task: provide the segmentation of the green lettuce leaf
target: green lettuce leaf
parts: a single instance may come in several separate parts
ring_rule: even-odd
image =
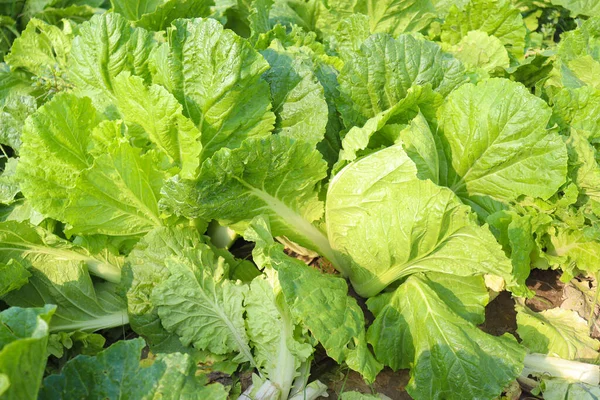
[[[561,6],[565,8],[571,12],[573,16],[577,16],[600,17],[600,4],[593,0],[551,0],[552,4]]]
[[[443,51],[437,44],[416,36],[400,35],[397,39],[385,34],[377,34],[369,37],[351,59],[346,62],[339,76],[340,92],[338,107],[347,127],[364,125],[367,120],[392,107],[407,95],[407,91],[414,85],[422,85],[429,83],[435,91],[445,96],[465,82],[464,68],[459,61]]]
[[[48,341],[49,330],[48,326],[55,309],[53,305],[47,305],[42,308],[23,308],[13,307],[0,312],[0,394],[4,400],[30,400],[37,399],[39,387],[43,379],[46,362],[46,349]]]
[[[54,235],[42,228],[33,226],[25,222],[8,221],[0,223],[0,262],[7,263],[11,260],[17,261],[26,268],[48,265],[59,266],[63,264],[84,263],[91,274],[113,283],[119,283],[121,278],[121,267],[123,263],[122,258],[109,252],[103,253],[93,253],[83,247],[75,245]]]
[[[350,368],[360,373],[368,382],[372,382],[383,367],[375,359],[367,346],[365,336],[365,322],[363,313],[355,299],[348,296],[348,288],[346,282],[338,276],[324,274],[308,266],[301,261],[287,256],[283,251],[283,246],[273,241],[269,226],[262,217],[257,217],[243,236],[247,239],[256,241],[257,245],[253,253],[255,259],[260,265],[272,267],[277,271],[282,292],[293,316],[309,329],[314,336],[323,346],[330,357],[340,363],[345,361]]]
[[[546,199],[553,195],[564,182],[567,168],[567,152],[562,140],[556,133],[546,130],[551,113],[544,101],[530,94],[524,86],[504,79],[491,79],[477,85],[465,85],[451,94],[438,112],[442,146],[448,165],[441,168],[440,183],[451,188],[459,197],[468,203],[477,203],[479,197],[488,197],[498,200],[509,201],[524,195]]]
[[[466,68],[472,71],[482,70],[486,72],[492,72],[500,68],[508,68],[510,64],[509,55],[502,42],[496,36],[489,36],[486,32],[476,30],[474,31],[469,31],[451,51],[454,56],[464,64]]]
[[[560,42],[557,48],[557,59],[554,64],[554,69],[551,76],[546,85],[551,87],[553,86],[557,87],[576,88],[583,86],[591,86],[596,88],[600,88],[600,82],[597,73],[600,69],[600,59],[598,51],[600,48],[600,18],[591,18],[584,22],[575,30],[563,34]]]
[[[342,141],[342,149],[339,156],[339,161],[333,171],[339,170],[346,162],[355,160],[374,140],[378,145],[380,141],[389,141],[398,142],[400,135],[407,146],[412,148],[417,145],[416,142],[424,140],[423,135],[403,135],[399,128],[393,127],[392,122],[401,124],[410,121],[418,115],[422,109],[430,114],[435,114],[435,110],[443,102],[440,95],[432,91],[431,86],[414,86],[408,89],[405,97],[393,106],[369,119],[362,127],[356,126],[351,128],[345,135]],[[390,133],[382,131],[390,123]],[[433,173],[438,174],[438,168]]]
[[[139,140],[144,144],[150,141],[157,150],[168,159],[168,164],[177,166],[183,178],[191,179],[196,176],[201,150],[200,133],[191,121],[183,116],[183,108],[171,94],[164,88],[157,85],[146,86],[141,78],[124,72],[114,80],[114,88],[116,99],[115,103],[128,126],[132,135],[138,136]]]
[[[10,204],[14,202],[16,197],[20,191],[20,187],[18,181],[16,177],[16,171],[18,163],[18,159],[14,158],[9,158],[6,162],[4,166],[4,170],[0,174],[0,203],[6,204]]]
[[[369,0],[367,3],[368,10],[370,31],[374,33],[382,32],[391,34],[394,36],[407,32],[416,32],[425,28],[433,21],[436,16],[436,9],[435,5],[436,1],[426,0]]]
[[[152,398],[177,399],[193,396],[218,400],[227,398],[227,393],[221,384],[205,385],[206,377],[195,377],[196,365],[189,355],[177,353],[157,356],[154,360],[144,360],[140,362],[140,355],[145,344],[140,338],[119,342],[95,356],[79,356],[67,363],[59,375],[52,375],[46,378],[39,399],[78,399],[83,397],[100,398],[131,398],[148,399]]]
[[[125,300],[117,294],[117,288],[115,284],[103,282],[94,284],[83,262],[62,262],[59,269],[56,265],[46,264],[36,265],[28,269],[31,275],[29,282],[17,290],[9,292],[3,299],[8,305],[23,307],[41,307],[47,304],[56,304],[57,308],[50,326],[51,332],[80,330],[91,331],[125,325],[128,323]]]
[[[383,294],[367,301],[376,318],[369,330],[369,340],[378,356],[395,369],[411,366],[411,377],[406,391],[414,398],[438,398],[455,399],[478,398],[491,399],[500,394],[506,385],[517,377],[523,368],[525,350],[509,335],[495,337],[485,333],[456,313],[430,283],[429,279],[421,275],[412,275],[395,292]]]
[[[21,155],[17,170],[23,195],[31,202],[33,207],[42,213],[63,221],[68,202],[68,196],[78,175],[92,164],[92,157],[87,151],[90,141],[91,130],[98,124],[97,112],[88,98],[80,99],[71,94],[60,94],[40,108],[28,119],[23,129]]]
[[[192,119],[202,133],[201,140],[203,147],[201,159],[206,159],[222,147],[236,148],[246,139],[252,137],[264,137],[269,135],[275,121],[275,117],[271,110],[269,85],[260,77],[268,68],[268,63],[245,41],[212,19],[196,19],[194,20],[178,20],[168,32],[170,45],[165,60],[160,59],[159,63],[168,62],[168,71],[161,75],[154,74],[154,82],[162,85],[172,92],[184,108],[184,115]]]
[[[196,181],[188,182],[172,180],[168,182],[163,190],[162,204],[170,211],[190,217],[200,217],[206,220],[217,219],[223,225],[232,226],[239,232],[243,232],[251,220],[258,215],[266,215],[269,219],[275,236],[284,236],[308,248],[317,251],[334,263],[336,259],[323,232],[312,224],[323,216],[323,204],[318,198],[319,183],[326,177],[327,165],[313,145],[278,135],[274,135],[262,140],[246,140],[238,150],[222,149],[203,164],[199,177]]]
[[[532,352],[539,353],[561,358],[592,363],[598,363],[600,342],[590,337],[588,323],[574,311],[557,308],[550,309],[539,312],[535,312],[523,305],[517,305],[517,332],[522,340],[522,344]]]
[[[156,45],[151,34],[143,29],[139,28],[135,29],[131,28],[128,21],[119,14],[115,13],[105,13],[91,18],[89,22],[83,23],[79,30],[79,35],[74,38],[68,65],[68,75],[70,80],[75,86],[75,91],[78,95],[90,97],[99,110],[110,113],[109,107],[113,97],[114,87],[114,79],[122,72],[127,71],[142,78],[146,82],[150,82],[150,73],[148,63],[150,54]]]
[[[191,345],[202,350],[207,350],[216,354],[239,353],[234,361],[241,362],[250,362],[256,367],[250,348],[243,317],[243,300],[248,291],[247,286],[232,282],[227,279],[227,265],[222,258],[218,259],[206,245],[202,252],[203,262],[199,266],[184,258],[165,260],[165,265],[170,274],[166,281],[159,283],[152,292],[151,301],[155,304],[163,326],[169,331],[177,334],[184,345]]]
[[[7,263],[0,263],[0,298],[1,298],[11,291],[18,289],[27,283],[31,275],[24,266],[14,259],[10,259]]]
[[[114,11],[121,14],[137,26],[150,30],[159,31],[166,29],[175,20],[181,18],[188,18],[205,17],[210,14],[210,8],[215,3],[211,0],[139,0],[134,2],[127,0],[110,0]]]
[[[148,344],[153,351],[160,353],[185,352],[185,347],[179,340],[178,336],[166,330],[162,325],[155,305],[151,300],[152,292],[155,286],[167,279],[170,274],[165,265],[165,261],[173,256],[190,258],[194,257],[193,248],[199,248],[204,249],[200,236],[194,228],[173,228],[161,227],[152,230],[138,242],[127,258],[123,273],[123,283],[127,290],[127,298],[128,312],[132,329],[147,340]]]
[[[261,52],[271,67],[264,75],[264,79],[270,84],[274,110],[276,115],[276,120],[274,133],[315,144],[323,140],[328,119],[328,108],[324,94],[324,90],[312,71],[311,65],[299,57],[295,57],[294,53],[286,52],[281,45],[271,44],[271,47]]]
[[[82,234],[135,235],[145,233],[154,227],[162,225],[158,205],[160,190],[164,180],[164,173],[156,169],[154,157],[141,155],[141,150],[132,147],[125,137],[120,134],[121,121],[102,123],[95,132],[98,136],[104,134],[108,135],[97,142],[106,153],[97,156],[89,169],[83,170],[76,180],[74,186],[69,192],[69,203],[63,219],[72,225],[71,232]]]
[[[436,185],[430,181],[418,179],[415,165],[399,144],[372,154],[348,166],[333,178],[328,191],[326,209],[327,233],[333,249],[348,256],[350,260],[350,279],[357,293],[365,297],[373,296],[395,281],[414,273],[431,271],[448,273],[463,276],[489,274],[501,276],[512,285],[512,267],[489,230],[478,225],[474,216],[451,190]]]
[[[40,77],[64,79],[66,71],[68,57],[71,49],[72,33],[69,25],[66,25],[64,30],[36,19],[31,19],[27,25],[26,29],[22,32],[20,37],[16,39],[11,48],[11,52],[5,57],[5,61],[13,68],[20,68]]]
[[[525,38],[527,30],[523,21],[520,10],[512,4],[510,0],[471,0],[463,9],[456,5],[451,7],[442,27],[441,37],[442,41],[454,45],[458,44],[470,31],[478,30],[498,38],[512,55],[518,58],[523,56],[525,49]]]
[[[0,106],[0,118],[3,122],[0,126],[0,144],[10,146],[18,154],[21,144],[21,135],[24,123],[28,116],[34,113],[37,108],[36,100],[33,96],[25,95],[13,94],[4,99]]]

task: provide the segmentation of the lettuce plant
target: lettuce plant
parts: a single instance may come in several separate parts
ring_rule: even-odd
[[[562,308],[535,313],[524,301],[534,295],[526,281],[532,268],[559,270],[564,281],[583,274],[597,275],[600,262],[599,136],[600,14],[584,1],[463,0],[459,1],[190,0],[26,1],[0,6],[0,322],[0,397],[12,399],[131,398],[298,400],[325,397],[328,389],[312,367],[319,353],[358,373],[371,385],[384,367],[411,370],[406,390],[415,399],[495,399],[518,382],[548,398],[573,398],[598,392],[599,342],[589,335],[588,316]],[[493,294],[505,290],[515,299],[517,334],[492,335],[480,329]],[[318,257],[321,270],[302,261]],[[342,398],[361,396],[349,391]]]

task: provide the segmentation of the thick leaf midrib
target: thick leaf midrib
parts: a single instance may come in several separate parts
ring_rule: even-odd
[[[266,191],[264,187],[258,188],[240,177],[231,175],[234,179],[251,192],[250,193],[258,198],[267,205],[268,209],[272,211],[284,221],[293,225],[296,231],[301,233],[303,237],[307,239],[315,246],[315,250],[339,268],[343,270],[343,266],[339,261],[330,245],[327,237],[317,228],[305,219],[298,213],[283,202]]]
[[[219,299],[218,300],[216,290],[212,290],[210,295],[208,294],[206,289],[201,285],[199,280],[194,272],[190,271],[192,275],[192,279],[200,295],[211,307],[204,307],[210,310],[212,310],[225,325],[233,337],[240,351],[251,364],[254,368],[258,368],[246,340],[241,337],[227,314],[224,313],[221,307]],[[181,277],[185,279],[187,278],[185,274],[180,274]],[[215,288],[220,283],[214,282]],[[213,276],[208,278],[212,280]]]

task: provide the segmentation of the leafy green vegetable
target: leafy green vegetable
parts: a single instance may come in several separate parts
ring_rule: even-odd
[[[332,383],[309,379],[314,373],[327,379],[339,368],[350,368],[376,389],[382,368],[411,370],[406,392],[416,399],[491,399],[513,395],[517,378],[548,398],[593,398],[600,381],[600,368],[577,360],[598,362],[598,341],[590,337],[597,295],[586,294],[584,310],[573,306],[536,313],[522,306],[525,297],[535,296],[528,279],[533,269],[555,270],[561,280],[598,278],[600,262],[600,22],[595,4],[580,0],[26,0],[0,2],[0,310],[0,398],[44,398],[247,398],[255,400],[316,400],[332,388]],[[510,296],[516,301],[519,342],[492,328],[484,316]],[[487,304],[504,289],[510,290],[495,304]],[[342,398],[373,398],[349,391]]]
[[[517,312],[518,333],[522,340],[523,345],[529,348],[532,352],[546,354],[571,360],[587,361],[593,363],[597,362],[599,355],[600,342],[589,337],[589,330],[585,320],[578,316],[576,312],[559,308],[551,309],[537,313],[524,306],[517,306]]]
[[[426,277],[417,274],[407,279],[394,293],[384,294],[369,300],[369,307],[377,317],[369,330],[369,340],[373,345],[377,356],[396,369],[411,366],[411,378],[407,390],[414,398],[438,398],[442,396],[450,396],[454,398],[468,398],[489,397],[489,393],[500,393],[502,389],[520,373],[525,352],[511,336],[494,337],[483,332],[469,322],[457,315]],[[393,331],[386,328],[393,326]],[[454,295],[461,296],[460,292]]]
[[[0,394],[7,399],[36,399],[41,381],[43,377],[46,360],[46,350],[49,332],[48,325],[54,312],[54,306],[48,305],[39,309],[32,308],[24,309],[16,307],[0,312]]]
[[[502,275],[507,281],[512,281],[510,264],[487,228],[478,226],[469,209],[448,189],[417,178],[415,165],[400,146],[392,146],[364,158],[348,166],[335,177],[329,186],[326,218],[328,234],[334,249],[351,257],[351,267],[350,278],[356,291],[366,297],[373,296],[395,281],[414,273],[430,271],[451,273],[463,276],[482,274]]]
[[[205,396],[212,399],[226,399],[227,395],[221,384],[204,385],[205,379],[195,377],[195,365],[189,355],[181,354],[158,355],[153,361],[138,361],[144,345],[142,338],[128,341],[121,341],[95,356],[80,356],[67,363],[60,375],[53,375],[46,378],[40,395],[40,399],[75,399],[83,396],[116,398],[120,397],[151,398],[157,396],[170,399],[176,399],[192,395]]]

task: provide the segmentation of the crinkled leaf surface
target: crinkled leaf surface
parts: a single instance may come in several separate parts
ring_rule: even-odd
[[[0,263],[0,298],[1,298],[11,291],[18,289],[27,283],[31,275],[24,266],[14,259],[10,259],[7,263]]]
[[[115,135],[104,143],[106,153],[96,157],[92,166],[81,173],[75,182],[74,188],[69,191],[69,205],[65,212],[65,220],[72,225],[71,231],[82,234],[103,234],[116,235],[145,233],[154,227],[162,225],[158,208],[158,201],[160,197],[160,189],[164,180],[164,174],[155,168],[155,163],[152,157],[141,155],[139,149],[133,148],[125,138],[117,136],[121,123],[108,122],[99,126],[99,130],[106,130]]]
[[[436,16],[436,12],[435,1],[427,0],[369,0],[367,4],[368,10],[370,31],[373,33],[382,32],[389,33],[395,36],[405,32],[417,32],[426,27]]]
[[[407,90],[406,96],[393,106],[369,119],[362,127],[357,126],[353,127],[347,132],[342,141],[342,150],[339,157],[340,161],[339,166],[342,162],[355,160],[360,152],[368,147],[373,137],[389,123],[403,123],[415,118],[422,108],[429,110],[433,109],[434,114],[437,106],[441,105],[442,100],[440,95],[432,91],[431,86],[413,86]],[[414,145],[416,141],[422,140],[422,135],[407,135],[406,140],[407,144],[412,140]],[[435,173],[437,176],[437,167]]]
[[[0,143],[9,146],[18,153],[21,143],[21,135],[24,123],[28,116],[34,113],[37,108],[36,100],[33,96],[25,95],[10,95],[0,104],[0,116],[2,123],[0,126]]]
[[[489,36],[486,32],[476,30],[468,32],[452,50],[453,55],[464,64],[468,69],[473,70],[481,69],[487,72],[493,71],[498,68],[508,68],[510,64],[509,55],[502,42],[496,36]]]
[[[181,18],[207,17],[210,13],[210,7],[215,3],[211,0],[111,0],[111,1],[114,11],[119,13],[129,20],[134,22],[136,26],[156,31],[164,30],[175,20]]]
[[[17,261],[27,268],[47,265],[53,265],[58,269],[62,263],[84,263],[91,273],[108,281],[118,283],[121,278],[121,266],[123,261],[121,257],[108,253],[93,253],[84,248],[62,239],[41,228],[33,226],[26,222],[7,221],[0,223],[0,262],[7,263],[11,260]]]
[[[10,292],[3,298],[8,305],[23,307],[40,307],[46,304],[56,304],[57,308],[50,326],[51,331],[69,331],[78,329],[91,331],[123,325],[128,323],[125,300],[117,294],[116,285],[111,283],[94,283],[91,278],[83,262],[69,261],[57,265],[49,264],[43,264],[34,266],[28,269],[31,275],[28,283],[17,290]]]
[[[0,203],[5,204],[10,204],[14,202],[16,197],[20,192],[20,187],[18,181],[16,177],[16,171],[18,163],[18,159],[14,158],[9,158],[6,162],[4,166],[4,170],[0,174]]]
[[[60,94],[40,108],[27,121],[23,130],[20,162],[17,169],[23,194],[37,210],[51,217],[62,220],[68,203],[68,195],[78,175],[92,164],[92,158],[87,151],[90,140],[91,131],[98,122],[97,114],[89,99],[80,99],[71,94]]]
[[[92,98],[95,105],[99,110],[109,112],[108,108],[113,97],[113,81],[122,71],[127,71],[142,78],[147,82],[150,78],[150,72],[148,66],[148,60],[151,52],[156,45],[151,34],[142,28],[133,29],[125,18],[116,13],[106,13],[92,17],[79,28],[79,35],[73,40],[71,55],[68,66],[69,77],[76,87],[76,93]]]
[[[36,19],[31,19],[26,28],[14,42],[10,54],[6,56],[6,62],[13,68],[22,68],[35,75],[48,77],[63,75],[66,71],[67,61],[71,46],[72,34],[57,27]]]
[[[249,287],[228,280],[226,273],[227,266],[222,258],[217,258],[205,244],[202,263],[196,264],[186,259],[173,258],[165,260],[165,264],[170,274],[168,278],[154,288],[151,299],[157,308],[162,324],[168,331],[176,333],[184,345],[191,345],[202,350],[207,350],[216,354],[239,353],[235,360],[239,362],[250,361],[256,366],[252,355],[244,322],[243,302]]]
[[[552,4],[561,6],[567,9],[572,12],[574,16],[579,16],[579,15],[592,17],[596,17],[600,16],[600,4],[593,0],[551,0]]]
[[[248,137],[263,137],[269,135],[275,121],[275,117],[271,110],[269,85],[260,77],[268,68],[268,63],[248,43],[213,19],[197,19],[193,20],[178,20],[168,32],[170,45],[168,57],[169,68],[167,82],[157,81],[169,89],[184,107],[184,114],[196,124],[202,133],[202,159],[208,158],[216,151],[223,147],[236,148]]]
[[[501,276],[510,282],[512,269],[508,260],[487,228],[479,226],[468,208],[447,188],[440,187],[427,180],[418,180],[416,168],[401,146],[396,145],[372,154],[348,166],[334,177],[329,187],[326,208],[327,233],[333,249],[349,256],[351,268],[350,278],[358,294],[367,297],[373,296],[395,281],[416,272],[434,271],[466,276],[486,273]]]
[[[347,126],[362,125],[369,119],[390,108],[406,96],[410,86],[430,83],[434,90],[445,96],[465,81],[464,68],[459,61],[441,50],[438,45],[415,36],[401,35],[396,39],[386,34],[378,34],[368,37],[354,57],[346,62],[339,76],[340,88],[340,97],[338,101],[338,108]]]
[[[183,116],[183,108],[177,101],[164,87],[157,85],[146,86],[141,78],[124,72],[114,80],[114,88],[116,99],[116,104],[124,120],[130,127],[131,132],[140,136],[139,140],[148,141],[162,154],[167,157],[169,162],[177,166],[183,178],[190,179],[195,177],[199,163],[199,158],[202,147],[200,141],[200,132],[189,119]]]
[[[272,46],[261,53],[269,63],[270,69],[265,73],[264,77],[271,87],[271,94],[273,101],[273,109],[276,115],[275,133],[315,144],[323,140],[328,117],[328,108],[324,94],[324,90],[312,71],[311,66],[299,57],[295,57],[293,53],[287,52],[281,47],[276,47]]]
[[[253,218],[262,214],[269,218],[274,236],[285,236],[294,241],[318,251],[331,260],[336,258],[331,252],[326,237],[312,222],[319,220],[323,214],[323,204],[318,198],[319,182],[325,178],[327,166],[320,154],[311,144],[278,135],[274,135],[262,140],[255,139],[244,142],[240,148],[232,150],[222,149],[204,163],[198,179],[194,182],[170,181],[163,190],[163,204],[171,211],[191,217],[201,217],[207,220],[217,219],[224,225],[235,225],[241,232]]]
[[[219,400],[228,398],[225,389],[219,384],[204,386],[204,379],[195,377],[196,366],[189,355],[177,353],[157,356],[153,361],[140,361],[140,355],[145,344],[140,338],[119,342],[95,356],[79,356],[67,363],[59,375],[52,375],[46,378],[40,395],[40,399],[118,398],[154,399],[158,398],[175,400],[189,396]]]
[[[128,312],[132,329],[146,339],[150,347],[156,352],[184,352],[185,347],[180,342],[178,336],[166,330],[161,324],[156,307],[151,298],[154,287],[168,278],[170,274],[164,261],[174,256],[190,258],[193,254],[192,249],[203,245],[199,233],[192,228],[175,228],[159,227],[151,231],[138,242],[127,258],[123,276],[124,284],[127,288],[127,298]]]
[[[381,365],[373,356],[366,343],[364,314],[354,299],[348,296],[348,290],[346,282],[341,278],[323,273],[287,256],[279,249],[277,255],[271,255],[273,266],[278,271],[280,283],[287,302],[293,314],[307,327],[326,350],[328,355],[339,362],[345,361],[351,369],[359,372],[367,381],[372,382],[381,369]]]
[[[462,8],[456,5],[451,8],[442,27],[441,40],[451,44],[456,44],[471,31],[478,30],[498,38],[514,56],[519,57],[524,53],[526,30],[520,10],[511,4],[511,0],[472,0]]]

